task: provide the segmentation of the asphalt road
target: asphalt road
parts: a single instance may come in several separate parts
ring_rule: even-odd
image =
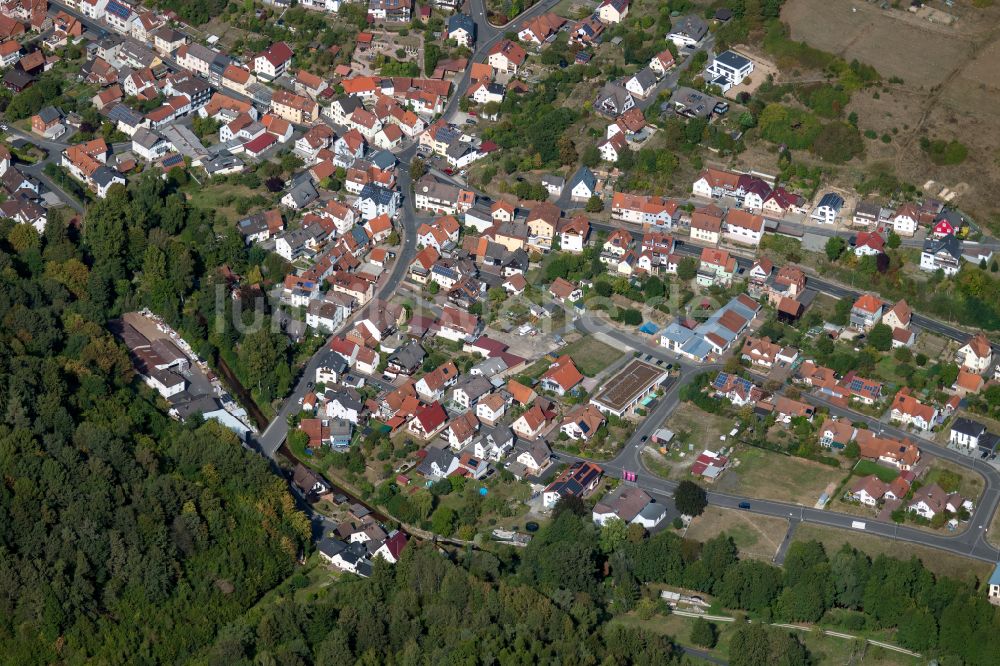
[[[640,455],[646,440],[678,405],[680,387],[690,383],[702,372],[718,369],[718,365],[695,366],[681,361],[672,354],[643,340],[600,324],[588,316],[580,316],[575,325],[586,334],[599,330],[631,348],[680,367],[680,375],[672,381],[651,414],[643,421],[615,459],[601,464],[607,473],[619,476],[623,470],[641,472],[638,484],[661,501],[668,501],[677,484],[654,476],[643,465]],[[866,532],[908,542],[917,543],[984,560],[997,561],[1000,552],[985,541],[984,533],[1000,501],[1000,471],[952,451],[938,447],[934,454],[980,472],[986,480],[984,492],[968,531],[958,536],[939,535],[893,524],[867,521]],[[412,144],[397,154],[400,160],[399,184],[403,199],[400,221],[403,244],[391,271],[378,290],[378,298],[388,298],[398,289],[416,252],[415,234],[418,218],[413,205],[408,164],[416,149]],[[734,509],[744,502],[750,501],[751,512],[849,529],[858,517],[781,502],[758,500],[717,492],[708,492],[709,503]],[[310,390],[317,368],[329,361],[332,353],[327,343],[308,362],[293,392],[288,396],[271,424],[252,444],[258,451],[271,459],[287,435],[287,417],[298,410],[299,400]],[[483,0],[472,0],[472,15],[477,25],[478,39],[472,61],[483,62],[490,48],[502,39],[505,32],[514,31],[526,20],[550,10],[558,0],[542,0],[506,26],[494,27],[487,21]],[[914,319],[918,326],[963,341],[969,337],[968,333],[950,325],[915,314]],[[823,292],[841,298],[857,298],[858,292],[811,276],[810,285]],[[467,68],[442,116],[450,120],[469,86],[470,72]],[[90,29],[103,32],[103,27],[58,2],[52,3],[80,19]],[[30,139],[57,155],[66,145]],[[699,254],[700,247],[680,245],[677,250],[685,254]],[[740,264],[749,268],[750,261],[743,259]],[[878,424],[893,435],[895,430]],[[345,330],[351,325],[349,320],[341,330]],[[899,431],[895,436],[907,435]]]
[[[388,299],[396,292],[416,254],[416,230],[419,223],[411,194],[411,181],[408,164],[416,150],[414,145],[397,154],[400,161],[397,179],[402,198],[400,218],[400,233],[402,244],[388,277],[384,279],[376,294],[376,298]],[[299,411],[299,400],[309,392],[314,381],[316,369],[333,360],[334,352],[329,349],[329,340],[351,328],[353,320],[351,316],[340,330],[334,333],[306,365],[299,380],[291,394],[285,399],[278,413],[265,430],[253,442],[253,447],[269,458],[273,457],[287,435],[287,418]]]
[[[808,395],[802,398],[829,408],[831,413],[854,421],[865,420],[875,429],[881,428],[885,434],[899,438],[908,437],[920,446],[923,454],[944,459],[982,474],[985,480],[983,494],[979,499],[967,529],[962,534],[935,533],[890,523],[861,519],[857,516],[790,503],[756,499],[708,490],[708,500],[711,505],[734,509],[744,502],[750,502],[750,513],[784,518],[797,523],[810,522],[826,526],[848,529],[859,519],[866,523],[865,532],[901,541],[925,545],[956,554],[993,562],[1000,561],[1000,551],[985,540],[985,533],[1000,502],[1000,471],[975,457],[967,456],[902,430],[881,423],[876,419],[856,411],[829,404],[817,396]],[[722,364],[695,365],[641,339],[607,325],[587,315],[581,315],[574,324],[581,333],[592,334],[598,332],[615,339],[643,355],[647,354],[680,368],[680,375],[672,380],[652,412],[641,422],[618,456],[609,461],[597,461],[607,474],[620,478],[625,470],[638,473],[637,484],[659,501],[670,502],[678,482],[658,478],[644,466],[641,454],[649,437],[679,405],[679,389],[697,379],[698,374],[720,370]],[[573,461],[580,458],[560,453],[562,460]]]
[[[518,31],[524,22],[548,11],[558,4],[558,0],[541,0],[504,26],[495,26],[488,21],[485,6],[485,0],[471,0],[471,15],[476,25],[477,33],[477,41],[469,63],[481,63],[487,60],[489,50],[503,39],[506,32]],[[442,114],[442,118],[448,122],[452,122],[460,101],[466,94],[471,81],[471,66],[466,68],[462,76],[455,84],[454,94],[448,102]]]
[[[914,312],[912,321],[920,328],[963,343],[972,337],[973,333],[954,325]],[[808,286],[822,293],[841,299],[856,299],[864,292],[809,274],[808,279]],[[696,257],[700,255],[703,248],[698,245],[687,243],[678,243],[676,250],[678,254]],[[748,269],[752,267],[753,261],[745,257],[734,255],[740,268]],[[991,343],[994,353],[1000,353],[1000,344]],[[591,224],[593,227],[611,229],[615,227],[608,225]]]

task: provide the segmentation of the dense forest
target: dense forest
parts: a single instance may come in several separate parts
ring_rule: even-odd
[[[265,461],[245,451],[230,433],[213,424],[179,424],[167,418],[152,392],[136,382],[127,353],[108,332],[106,320],[152,296],[168,304],[191,293],[205,263],[178,235],[200,219],[152,179],[145,179],[149,199],[121,190],[93,208],[82,237],[55,211],[43,236],[27,225],[0,220],[0,523],[0,661],[13,664],[54,663],[182,663],[212,639],[219,627],[240,614],[288,575],[308,542],[309,521],[294,508],[285,482],[271,473]],[[170,257],[161,286],[151,282],[149,268],[158,252]]]
[[[669,611],[646,583],[672,584],[714,595],[718,607],[737,610],[764,622],[818,622],[850,632],[886,632],[898,643],[925,654],[946,657],[947,663],[992,664],[1000,647],[996,610],[966,583],[932,576],[917,559],[903,561],[883,556],[873,559],[848,546],[829,555],[818,542],[794,543],[782,569],[755,560],[739,560],[733,540],[721,535],[703,544],[664,531],[648,539],[640,528],[613,521],[603,528],[595,527],[581,507],[557,506],[555,519],[523,551],[504,546],[490,552],[468,549],[446,557],[429,544],[411,544],[395,568],[378,562],[369,580],[346,576],[334,585],[313,587],[293,577],[266,603],[225,628],[206,655],[210,664],[408,664],[412,663],[563,664],[675,664],[683,655],[669,638],[643,631],[619,619],[626,614],[649,618]],[[728,652],[732,666],[802,665],[816,663],[795,635],[755,621],[735,631]]]

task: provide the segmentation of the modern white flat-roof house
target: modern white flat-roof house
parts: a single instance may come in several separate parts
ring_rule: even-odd
[[[734,86],[738,85],[753,72],[753,63],[750,59],[731,50],[728,50],[717,55],[707,69],[709,83],[719,86],[724,93]]]

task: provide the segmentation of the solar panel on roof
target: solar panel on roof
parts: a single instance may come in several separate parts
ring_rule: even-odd
[[[131,12],[130,8],[112,0],[107,5],[105,10],[106,12],[117,16],[123,19],[127,19]]]
[[[724,386],[728,379],[728,375],[725,373],[719,373],[715,379],[712,384],[713,388],[720,389]]]

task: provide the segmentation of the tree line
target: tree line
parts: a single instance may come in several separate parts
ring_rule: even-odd
[[[120,193],[88,219],[89,252],[59,211],[50,211],[47,228],[41,236],[30,226],[0,219],[0,479],[0,640],[5,664],[187,662],[223,628],[289,575],[310,537],[308,521],[295,508],[284,481],[273,475],[263,460],[244,451],[231,433],[216,424],[172,422],[157,404],[158,396],[136,380],[127,352],[106,328],[108,317],[141,299],[136,271],[156,247],[169,257],[159,279],[167,299],[199,270],[193,255],[152,233],[173,222],[167,206],[121,208]],[[153,213],[159,217],[146,234],[141,221]],[[141,240],[147,249],[135,255],[124,249]]]

